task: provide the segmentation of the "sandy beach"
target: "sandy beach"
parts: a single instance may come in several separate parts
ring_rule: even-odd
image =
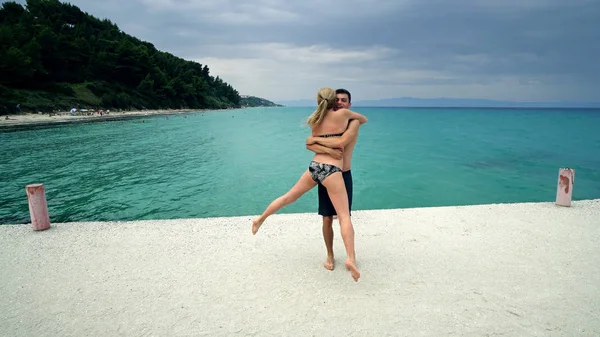
[[[1,336],[232,336],[599,336],[600,327],[600,199],[574,202],[572,207],[559,207],[550,202],[364,211],[353,212],[356,235],[357,257],[362,276],[356,284],[343,266],[345,255],[339,229],[335,226],[336,270],[327,272],[322,265],[325,255],[319,216],[315,214],[281,214],[270,217],[255,237],[251,235],[251,216],[157,221],[62,223],[42,232],[33,232],[30,225],[0,225],[0,292],[3,296],[0,302]]]
[[[37,114],[31,113],[15,115],[8,115],[9,119],[7,121],[6,116],[0,116],[0,128],[5,127],[29,125],[40,125],[64,123],[91,122],[117,120],[131,118],[139,118],[145,116],[178,114],[205,111],[212,111],[214,110],[191,109],[176,109],[166,110],[152,110],[130,111],[112,111],[108,114],[100,115],[96,114],[90,115],[73,115],[68,112],[62,112],[51,116],[47,113],[41,114]]]

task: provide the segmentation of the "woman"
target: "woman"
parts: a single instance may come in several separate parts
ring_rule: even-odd
[[[258,230],[267,217],[273,214],[285,206],[294,202],[301,196],[320,183],[325,187],[337,213],[341,228],[341,233],[347,253],[346,267],[356,282],[361,275],[356,266],[354,243],[354,232],[350,217],[348,199],[342,174],[342,159],[337,159],[328,154],[317,153],[297,183],[284,195],[274,200],[260,216],[253,220],[252,233],[256,234]],[[306,121],[311,128],[313,137],[327,137],[340,136],[345,131],[350,120],[356,119],[362,124],[367,123],[367,117],[347,109],[333,110],[336,99],[336,93],[334,89],[324,88],[317,93],[317,108]]]

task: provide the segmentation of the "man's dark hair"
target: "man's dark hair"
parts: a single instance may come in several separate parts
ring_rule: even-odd
[[[349,91],[345,89],[344,89],[341,88],[336,90],[336,94],[346,94],[348,97],[349,102],[351,102],[351,95]]]

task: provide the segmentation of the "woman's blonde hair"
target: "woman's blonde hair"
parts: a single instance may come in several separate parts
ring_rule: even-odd
[[[311,128],[315,125],[320,124],[326,115],[328,110],[333,108],[336,100],[336,93],[334,89],[328,88],[321,88],[317,94],[317,108],[308,118],[306,122]]]

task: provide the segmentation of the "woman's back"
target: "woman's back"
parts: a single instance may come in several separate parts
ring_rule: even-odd
[[[320,124],[315,125],[312,130],[312,136],[318,136],[340,134],[346,130],[349,120],[347,117],[337,111],[330,109],[327,113]]]
[[[357,118],[360,120],[365,119],[360,123],[363,124],[367,119],[363,116],[347,109],[342,109],[335,111],[332,109],[327,111],[327,113],[322,120],[321,123],[313,125],[312,131],[312,135],[316,137],[339,137],[345,132],[348,126],[350,119]],[[312,160],[319,162],[334,165],[341,168],[343,165],[343,159],[337,159],[326,153],[316,153]]]
[[[366,117],[347,109],[334,110],[336,95],[335,90],[328,88],[321,88],[317,95],[317,108],[307,120],[307,124],[311,127],[312,135],[318,137],[340,135],[346,130],[350,119],[358,119],[361,124],[366,123]],[[342,159],[334,159],[330,154],[317,153],[312,160],[325,164],[329,164],[337,166],[341,168],[343,163]]]

